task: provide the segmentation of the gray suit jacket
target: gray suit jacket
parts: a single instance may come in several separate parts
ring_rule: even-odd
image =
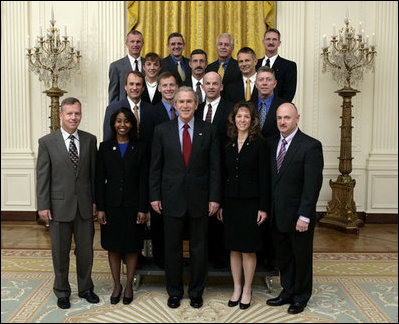
[[[109,104],[113,102],[122,100],[126,97],[125,84],[125,79],[127,74],[132,71],[132,67],[129,60],[128,55],[118,60],[111,63],[109,69],[109,87],[108,91],[109,99]],[[141,57],[142,66],[144,66],[144,58]],[[139,71],[144,75],[144,70]]]
[[[39,146],[37,164],[37,194],[38,210],[50,209],[54,221],[65,222],[74,221],[78,207],[81,217],[85,219],[93,218],[93,209],[92,205],[95,201],[94,193],[95,189],[94,183],[95,177],[95,161],[97,149],[96,144],[97,141],[95,136],[89,133],[78,130],[80,145],[79,163],[77,168],[76,175],[60,130],[58,130],[39,139]]]

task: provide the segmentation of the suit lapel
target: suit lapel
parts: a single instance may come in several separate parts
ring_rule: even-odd
[[[66,167],[73,171],[74,172],[75,171],[69,155],[68,149],[66,147],[65,142],[60,129],[58,129],[54,134],[55,147],[57,148],[60,154],[60,157],[65,161]],[[79,136],[80,138],[80,133]]]
[[[88,151],[88,146],[89,144],[86,137],[83,133],[78,130],[79,140],[80,145],[79,160],[78,166],[76,171],[76,175],[78,175],[81,169],[82,165],[82,161],[84,161],[84,158],[82,157],[85,157]]]
[[[202,145],[202,140],[204,135],[203,124],[198,120],[200,119],[194,119],[194,129],[192,141],[192,146],[189,159],[188,167],[187,170],[193,162],[192,162],[194,158],[193,157]]]

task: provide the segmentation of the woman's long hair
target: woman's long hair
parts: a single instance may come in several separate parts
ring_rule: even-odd
[[[113,113],[110,119],[110,125],[112,133],[112,138],[116,138],[116,134],[115,125],[116,118],[119,113],[123,113],[128,121],[132,124],[132,128],[130,130],[128,134],[129,138],[129,141],[137,141],[138,139],[137,125],[136,120],[132,112],[129,108],[123,107],[122,107]]]
[[[251,142],[258,138],[263,136],[260,131],[259,120],[258,114],[253,103],[248,101],[240,101],[234,105],[233,109],[229,115],[228,119],[229,123],[227,129],[227,134],[231,141],[235,141],[238,135],[238,130],[235,123],[235,118],[240,108],[247,108],[250,113],[251,121],[250,126],[248,132],[248,140]]]

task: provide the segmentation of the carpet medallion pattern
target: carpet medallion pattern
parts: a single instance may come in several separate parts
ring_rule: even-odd
[[[118,304],[113,306],[109,302],[109,296],[112,290],[112,283],[106,251],[95,251],[93,278],[96,293],[100,296],[100,304],[90,304],[77,296],[75,261],[71,252],[71,264],[70,281],[72,292],[70,310],[61,310],[56,305],[56,298],[52,291],[54,277],[50,250],[41,250],[3,249],[1,261],[1,322],[27,322],[48,323],[52,322],[79,323],[146,323],[182,323],[186,322],[207,323],[213,322],[224,323],[299,323],[335,323],[398,322],[398,253],[314,253],[314,277],[313,294],[304,312],[297,315],[287,314],[288,305],[277,307],[270,307],[265,303],[266,299],[275,297],[281,289],[278,277],[273,277],[273,293],[267,293],[262,277],[256,277],[253,286],[253,297],[250,308],[241,311],[238,307],[230,308],[226,306],[232,292],[232,280],[228,277],[210,277],[204,294],[204,305],[199,309],[193,309],[189,304],[189,297],[185,295],[179,308],[171,309],[166,305],[167,295],[163,276],[143,276],[139,289],[134,292],[134,301],[129,305]]]

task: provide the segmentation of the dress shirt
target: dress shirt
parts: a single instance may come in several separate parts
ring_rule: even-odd
[[[183,55],[182,58],[180,60],[180,64],[185,74],[187,75],[187,69],[185,63],[183,59]],[[175,64],[176,65],[176,69],[178,65],[178,60],[176,60],[171,54],[170,56]]]
[[[141,73],[143,71],[142,68],[142,64],[140,55],[137,59],[133,57],[129,54],[128,53],[128,57],[131,64],[132,70],[135,71],[135,60],[137,60],[138,64],[138,69]]]
[[[67,132],[61,127],[60,128],[66,147],[67,151],[69,152],[70,139],[69,136],[72,135],[74,136],[74,142],[76,146],[78,154],[79,156],[80,154],[80,142],[78,133],[77,129],[74,133],[70,134]]]
[[[156,81],[153,83],[151,83],[146,80],[146,82],[145,80],[147,88],[149,95],[149,97],[151,101],[151,103],[153,99],[158,85],[158,82]]]
[[[250,82],[251,90],[251,94],[252,94],[255,84],[257,73],[254,74],[254,75],[249,78]],[[243,76],[244,88],[244,93],[246,93],[246,80],[249,79]]]
[[[170,120],[172,119],[171,112],[170,110],[171,108],[173,106],[164,101],[164,99],[162,99],[162,102],[165,108]],[[175,106],[175,113],[176,117],[178,116],[178,112]]]
[[[181,150],[183,153],[183,136],[184,126],[186,123],[180,120],[180,118],[178,118],[178,125],[179,135]],[[188,130],[191,139],[191,143],[193,143],[193,139],[194,121],[194,117],[187,123],[189,126],[187,130]]]
[[[269,57],[265,56],[262,62],[262,65],[260,66],[265,66],[266,64],[267,59],[271,60],[270,61],[270,68],[272,68],[274,63],[278,56],[278,54],[274,56],[267,58]]]
[[[263,101],[266,105],[266,117],[269,110],[274,97],[274,94],[271,95],[271,96],[265,99],[263,99],[259,97],[258,100],[258,106],[257,108],[259,113],[262,107],[262,105]]]
[[[134,107],[137,106],[138,110],[138,118],[139,118],[138,122],[140,122],[141,115],[140,117],[141,110],[140,109],[141,99],[137,104],[132,101],[129,97],[127,97],[128,103],[129,101],[130,108],[133,114],[134,114]]]
[[[285,138],[286,141],[287,142],[286,147],[286,152],[288,152],[289,147],[294,137],[298,130],[298,127],[297,127],[292,134],[291,134]],[[280,138],[277,149],[276,157],[277,157],[281,147],[283,138],[284,138],[280,132]],[[302,215],[300,215],[299,218],[300,219],[305,222],[309,224],[310,220],[309,218]]]
[[[203,101],[206,95],[205,92],[202,87],[203,83],[203,78],[199,80],[195,79],[193,75],[191,76],[192,82],[193,87],[192,85],[192,87],[195,93],[197,87],[197,83],[199,82],[201,83],[201,87],[200,87],[202,95],[202,97]]]
[[[212,108],[212,114],[211,119],[212,123],[216,112],[216,111],[221,99],[220,95],[218,98],[211,102],[210,102],[207,100],[206,100],[203,113],[203,121],[207,120],[206,119],[206,117],[208,110],[208,105],[211,104]]]

